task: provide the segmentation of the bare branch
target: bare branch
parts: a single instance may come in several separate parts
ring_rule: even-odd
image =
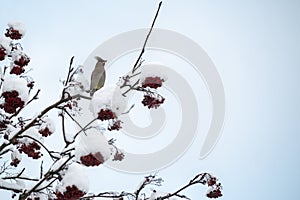
[[[136,61],[132,70],[133,75],[134,73],[138,68],[139,67],[137,67],[140,60],[141,60],[143,53],[144,55],[146,45],[150,36],[150,35],[152,31],[157,18],[162,4],[162,0],[159,4],[159,5],[154,18],[150,29],[147,35],[145,40],[141,51]]]

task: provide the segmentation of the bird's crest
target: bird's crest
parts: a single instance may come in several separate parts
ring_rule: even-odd
[[[99,62],[100,62],[104,63],[108,61],[106,60],[105,60],[98,56],[93,57]]]

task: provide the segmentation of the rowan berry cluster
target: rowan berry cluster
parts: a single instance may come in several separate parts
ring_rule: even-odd
[[[158,94],[156,89],[163,86],[162,85],[162,84],[165,80],[162,78],[158,76],[148,76],[146,77],[145,77],[142,83],[142,88],[146,89],[145,90],[145,92],[144,97],[142,101],[142,104],[150,109],[153,108],[157,108],[162,104],[163,104],[165,100],[162,96]]]
[[[164,103],[165,100],[166,99],[160,96],[157,97],[156,95],[147,94],[145,95],[144,96],[144,100],[143,98],[142,103],[145,107],[146,105],[149,109],[151,108],[155,108],[155,109],[159,107],[160,105]]]
[[[222,191],[221,193],[222,188],[221,183],[219,183],[217,182],[217,178],[213,176],[209,175],[206,182],[209,187],[210,187],[206,195],[209,198],[218,198],[222,196]]]
[[[12,160],[10,164],[12,166],[17,167],[20,162],[20,160],[16,158]]]
[[[32,157],[33,159],[37,159],[41,157],[41,153],[40,150],[41,148],[39,144],[33,141],[34,142],[32,142],[28,144],[22,144],[18,149],[21,154],[22,152],[26,154],[27,154],[28,157]]]
[[[56,195],[57,199],[55,200],[74,200],[79,199],[85,195],[86,193],[80,190],[74,185],[70,186],[68,186],[66,187],[66,191],[62,192],[57,192]]]
[[[99,113],[98,114],[98,119],[102,121],[107,120],[113,119],[116,118],[116,114],[112,111],[109,109],[101,109]]]
[[[104,162],[103,156],[99,153],[94,154],[90,153],[90,154],[83,156],[80,157],[80,160],[82,164],[88,167],[91,166],[98,166]]]
[[[208,192],[207,195],[208,198],[218,198],[222,196],[221,189],[222,188],[218,187]]]
[[[16,56],[14,62],[12,62],[12,66],[11,69],[10,74],[14,74],[19,75],[25,72],[25,71],[24,67],[28,65],[30,61],[30,59],[26,54],[22,53],[21,55]]]
[[[157,76],[155,77],[146,77],[144,81],[142,83],[142,87],[144,88],[148,87],[156,89],[159,87],[161,87],[163,82],[164,82],[164,79],[161,78]]]
[[[53,133],[48,129],[50,128],[46,127],[43,129],[39,130],[39,132],[42,136],[46,137],[51,135]]]
[[[9,27],[7,30],[7,33],[6,31],[5,36],[10,38],[14,40],[16,40],[21,39],[23,35],[21,34],[19,30],[15,30],[13,27]]]
[[[6,112],[10,114],[16,113],[16,111],[18,108],[22,108],[24,105],[24,100],[23,102],[19,96],[19,93],[17,91],[13,90],[14,91],[9,91],[2,93],[2,97],[6,100],[5,101],[4,103],[0,105],[0,108],[4,109],[5,111]]]

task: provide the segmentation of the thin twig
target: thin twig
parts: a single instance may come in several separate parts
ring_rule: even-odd
[[[65,109],[63,107],[63,109],[68,116],[81,128],[79,129],[83,129],[83,128],[79,122]]]
[[[35,138],[31,136],[27,135],[23,135],[19,137],[21,138],[26,137],[31,139],[33,140],[43,147],[48,153],[53,160],[56,160],[60,158],[54,155],[51,154],[55,153],[59,153],[57,152],[56,152],[48,150],[48,149],[45,145]]]
[[[62,132],[64,141],[66,145],[69,145],[70,142],[67,140],[65,128],[65,121],[64,112],[63,109],[60,115],[62,122],[61,121],[62,127]]]
[[[203,179],[209,174],[207,173],[201,173],[203,174],[199,174],[196,176],[185,185],[179,189],[172,193],[170,193],[164,196],[158,198],[158,200],[161,200],[168,199],[173,196],[179,196],[177,197],[183,196],[185,195],[180,195],[179,193],[195,184],[205,184],[206,182],[207,181]],[[198,177],[202,176],[201,177],[201,178]],[[186,198],[188,197],[183,197]]]
[[[40,180],[42,178],[43,174],[43,162],[42,160],[40,167]]]
[[[24,177],[20,176],[24,173],[25,169],[24,167],[21,171],[22,172],[20,172],[15,176],[10,176],[2,178],[2,179],[6,180],[4,179],[21,179],[31,181],[38,181],[39,179],[32,178],[26,177]]]
[[[137,70],[140,59],[141,61],[142,56],[145,51],[145,48],[149,38],[152,31],[157,18],[162,4],[162,0],[159,4],[159,5],[154,18],[150,29],[147,35],[145,40],[141,51],[139,55],[137,60],[136,61],[132,70],[133,75],[136,70]]]
[[[80,133],[85,131],[91,124],[97,120],[97,118],[96,118],[92,120],[80,130],[74,135],[73,140],[73,141],[68,144],[66,144],[65,148],[66,148],[71,144],[75,142],[75,140]]]
[[[93,195],[91,195],[80,198],[80,200],[87,200],[93,198],[98,198],[96,197],[115,199],[119,199],[123,197],[128,196],[134,197],[135,196],[131,193],[125,192],[118,193],[114,192],[102,192],[104,193],[100,193]]]
[[[34,100],[38,99],[38,96],[41,90],[39,88],[36,93],[31,100],[30,100],[25,104],[28,105],[29,104]]]
[[[72,70],[72,66],[74,58],[74,56],[72,56],[70,62],[68,71],[67,78],[65,84],[66,87],[67,85],[70,80],[69,80]]]

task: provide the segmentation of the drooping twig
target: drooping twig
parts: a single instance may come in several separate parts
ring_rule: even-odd
[[[53,160],[56,160],[60,158],[52,154],[55,153],[59,153],[57,152],[56,152],[48,150],[48,149],[45,145],[35,138],[31,136],[27,135],[23,135],[19,137],[21,138],[25,137],[30,139],[36,142],[44,148]]]

